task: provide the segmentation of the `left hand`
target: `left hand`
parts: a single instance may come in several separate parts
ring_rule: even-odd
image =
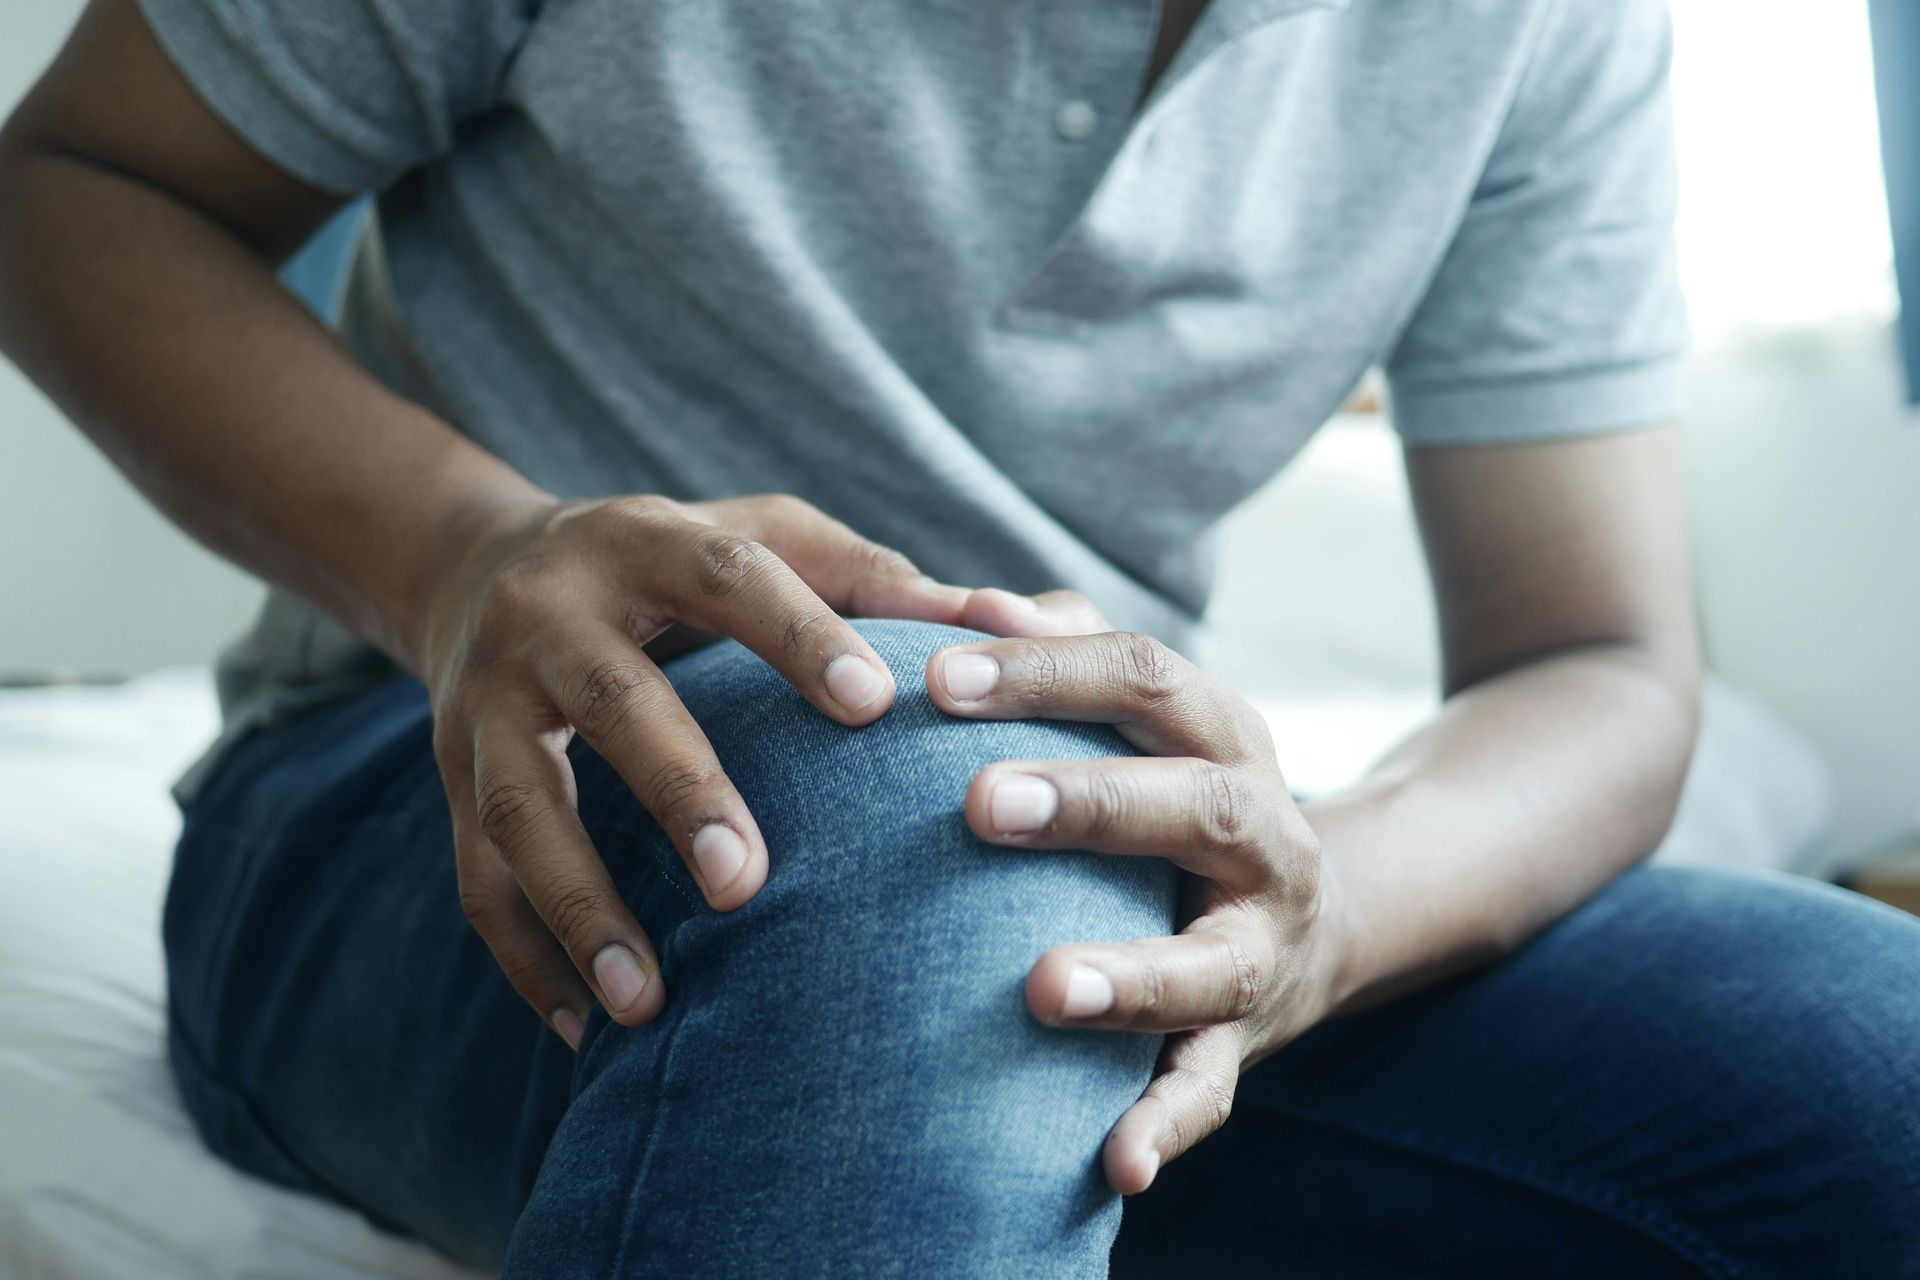
[[[926,684],[935,703],[951,715],[985,719],[1056,719],[1110,724],[1147,756],[1095,760],[1009,761],[989,765],[974,778],[965,800],[968,825],[981,839],[1004,846],[1166,857],[1186,872],[1178,937],[1070,945],[1045,953],[1029,973],[1025,994],[1034,1016],[1048,1025],[1168,1034],[1151,1085],[1111,1130],[1102,1156],[1107,1179],[1123,1195],[1146,1190],[1159,1168],[1217,1129],[1228,1117],[1240,1072],[1313,1025],[1330,1011],[1338,954],[1318,839],[1288,794],[1264,717],[1155,639],[1113,631],[1089,602],[1072,592],[1055,592],[1031,599],[1000,591],[980,591],[967,602],[966,625],[1008,638],[945,648],[929,659]]]

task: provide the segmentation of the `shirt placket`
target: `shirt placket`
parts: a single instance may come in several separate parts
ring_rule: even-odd
[[[1084,231],[1088,217],[1115,166],[1128,162],[1135,140],[1151,131],[1153,120],[1191,75],[1224,47],[1273,20],[1304,11],[1347,7],[1349,0],[1211,0],[1144,102],[1139,92],[1158,32],[1160,0],[1072,0],[1064,5],[1041,0],[1042,40],[1057,68],[1044,82],[1056,87],[1054,100],[1038,105],[1049,114],[1061,171],[1076,189],[1072,213],[1038,261],[996,312],[998,322],[1024,328],[1052,328],[1038,295],[1050,269]]]

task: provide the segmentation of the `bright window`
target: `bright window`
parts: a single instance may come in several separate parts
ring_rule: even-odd
[[[1810,4],[1778,0],[1673,0],[1677,47],[1674,77],[1682,176],[1681,259],[1698,340],[1703,348],[1736,337],[1744,330],[1892,319],[1896,306],[1873,86],[1868,14],[1864,0]]]

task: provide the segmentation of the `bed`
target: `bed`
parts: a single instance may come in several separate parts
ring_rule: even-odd
[[[0,691],[0,1109],[0,1275],[15,1280],[173,1279],[322,1280],[367,1277],[449,1280],[470,1276],[416,1245],[382,1233],[348,1211],[238,1175],[206,1154],[178,1104],[163,1054],[164,995],[157,921],[177,819],[166,786],[214,731],[211,679],[203,669],[154,674],[120,685]],[[1824,815],[1826,783],[1810,752],[1758,702],[1717,684],[1709,691],[1705,733],[1680,820],[1662,858],[1794,866],[1816,850]],[[1315,744],[1287,764],[1294,786],[1313,791],[1340,784],[1427,708],[1419,694],[1295,700],[1263,704],[1281,742]]]

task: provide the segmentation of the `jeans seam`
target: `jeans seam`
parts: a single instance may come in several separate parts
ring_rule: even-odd
[[[670,1006],[671,1026],[660,1027],[661,1043],[655,1056],[650,1095],[655,1105],[651,1108],[644,1141],[633,1144],[630,1178],[625,1209],[621,1219],[621,1234],[616,1251],[613,1276],[629,1275],[629,1251],[637,1234],[636,1223],[642,1211],[641,1204],[646,1181],[646,1171],[652,1162],[662,1125],[666,1094],[665,1079],[677,1035],[684,1023],[682,1015],[689,1003],[683,991],[680,999]],[[667,943],[666,950],[673,951],[680,933],[677,929]]]
[[[1275,1109],[1311,1124],[1359,1135],[1371,1140],[1509,1181],[1606,1217],[1647,1236],[1717,1280],[1744,1280],[1745,1270],[1681,1222],[1646,1202],[1585,1178],[1537,1163],[1515,1160],[1491,1149],[1461,1143],[1426,1130],[1357,1120],[1298,1103],[1280,1103]]]

